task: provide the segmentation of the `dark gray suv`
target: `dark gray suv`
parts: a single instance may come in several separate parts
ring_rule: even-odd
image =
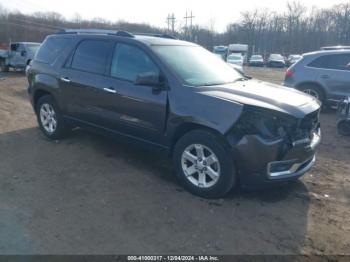
[[[172,157],[175,173],[189,191],[200,196],[213,198],[222,196],[237,184],[253,187],[297,179],[310,169],[315,161],[315,149],[320,140],[319,111],[320,105],[317,99],[295,90],[247,78],[203,48],[195,44],[174,39],[166,35],[144,36],[121,31],[64,31],[47,37],[28,70],[28,92],[42,132],[51,139],[62,139],[74,127],[81,127],[113,137],[136,141],[167,153]],[[121,172],[116,165],[116,172]]]
[[[333,50],[331,51],[320,51],[304,54],[303,58],[289,68],[286,72],[284,84],[286,86],[295,88],[311,95],[317,98],[325,104],[336,102],[343,99],[345,97],[350,96],[350,50]]]

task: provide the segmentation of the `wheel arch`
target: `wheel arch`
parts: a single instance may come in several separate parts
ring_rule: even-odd
[[[325,96],[326,94],[325,89],[323,85],[315,81],[307,81],[299,83],[298,83],[295,88],[299,90],[303,87],[306,86],[314,86],[318,88],[322,91]]]
[[[54,98],[53,94],[50,92],[46,90],[42,89],[38,89],[36,90],[35,91],[33,97],[33,105],[35,110],[36,110],[37,104],[37,103],[41,97],[45,96],[46,95],[50,95]]]
[[[210,132],[214,134],[223,140],[227,146],[229,146],[228,142],[225,138],[224,135],[219,132],[219,131],[204,125],[198,123],[192,122],[185,122],[176,127],[176,128],[171,138],[170,148],[169,152],[170,156],[172,156],[176,144],[179,140],[182,137],[186,134],[192,131],[197,130],[204,130]]]

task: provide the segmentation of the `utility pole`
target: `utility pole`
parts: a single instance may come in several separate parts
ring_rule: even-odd
[[[175,23],[176,19],[174,15],[174,13],[170,14],[172,15],[168,14],[167,21],[168,26],[168,30],[170,33],[170,28],[172,33],[174,36],[175,30]]]
[[[167,29],[169,33],[170,30],[170,15],[169,13],[166,20],[167,24]]]
[[[191,9],[191,12],[188,14],[186,10],[186,16],[183,18],[185,18],[186,30],[186,35],[187,37],[188,25],[188,19],[190,19],[190,35],[192,39],[192,34],[193,18],[196,16],[193,16],[192,11]]]

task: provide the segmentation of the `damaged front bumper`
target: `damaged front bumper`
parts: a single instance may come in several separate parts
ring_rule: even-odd
[[[234,155],[240,176],[240,182],[242,187],[258,187],[265,184],[270,184],[283,181],[294,180],[305,174],[315,164],[315,150],[321,139],[321,131],[319,127],[311,136],[313,138],[299,140],[294,142],[286,150],[286,142],[282,139],[265,139],[258,135],[248,135],[244,136],[238,141],[229,136],[228,139],[232,147]]]

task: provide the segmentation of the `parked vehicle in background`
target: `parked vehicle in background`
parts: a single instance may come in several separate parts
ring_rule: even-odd
[[[320,51],[304,54],[303,53],[303,58],[293,65],[286,71],[284,85],[289,87],[293,87],[311,95],[319,99],[322,103],[327,104],[337,102],[344,99],[345,97],[350,96],[350,50],[334,50],[332,51]]]
[[[227,51],[228,47],[226,46],[214,46],[213,51],[213,53],[219,56],[224,60],[226,60],[227,55]]]
[[[243,61],[244,59],[242,55],[240,54],[230,54],[227,58],[227,62],[230,64],[234,64],[236,65],[243,66]]]
[[[270,54],[270,55],[267,61],[267,65],[268,67],[279,68],[284,68],[286,64],[285,65],[285,60],[283,56],[280,54]]]
[[[264,60],[263,56],[259,55],[252,55],[249,61],[249,66],[254,66],[263,67],[265,63]]]
[[[232,53],[234,54],[230,54],[227,58],[227,62],[229,65],[243,73],[243,59],[244,59],[242,55],[240,54]]]
[[[8,72],[10,68],[16,69],[25,70],[28,65],[33,58],[36,52],[40,48],[40,43],[26,42],[12,42],[7,49],[0,49],[0,72]]]
[[[345,46],[339,45],[337,46],[331,46],[321,47],[321,50],[329,50],[327,51],[334,50],[339,50],[350,49],[350,46]]]
[[[290,67],[292,65],[298,61],[298,60],[302,58],[302,56],[297,54],[291,54],[293,55],[289,55],[286,61],[286,66]]]
[[[245,44],[231,44],[228,46],[227,55],[228,57],[231,54],[240,54],[243,58],[243,62],[245,63],[249,61],[247,61],[249,46]]]
[[[202,197],[215,198],[222,196],[238,184],[253,187],[297,179],[310,169],[315,161],[315,151],[320,139],[319,111],[320,103],[314,98],[292,89],[258,81],[245,77],[203,48],[195,44],[170,38],[162,35],[150,36],[131,34],[123,31],[69,30],[47,37],[34,59],[28,73],[28,93],[41,130],[49,139],[61,139],[77,126],[114,137],[121,137],[165,151],[172,157],[175,173],[189,191]]]

